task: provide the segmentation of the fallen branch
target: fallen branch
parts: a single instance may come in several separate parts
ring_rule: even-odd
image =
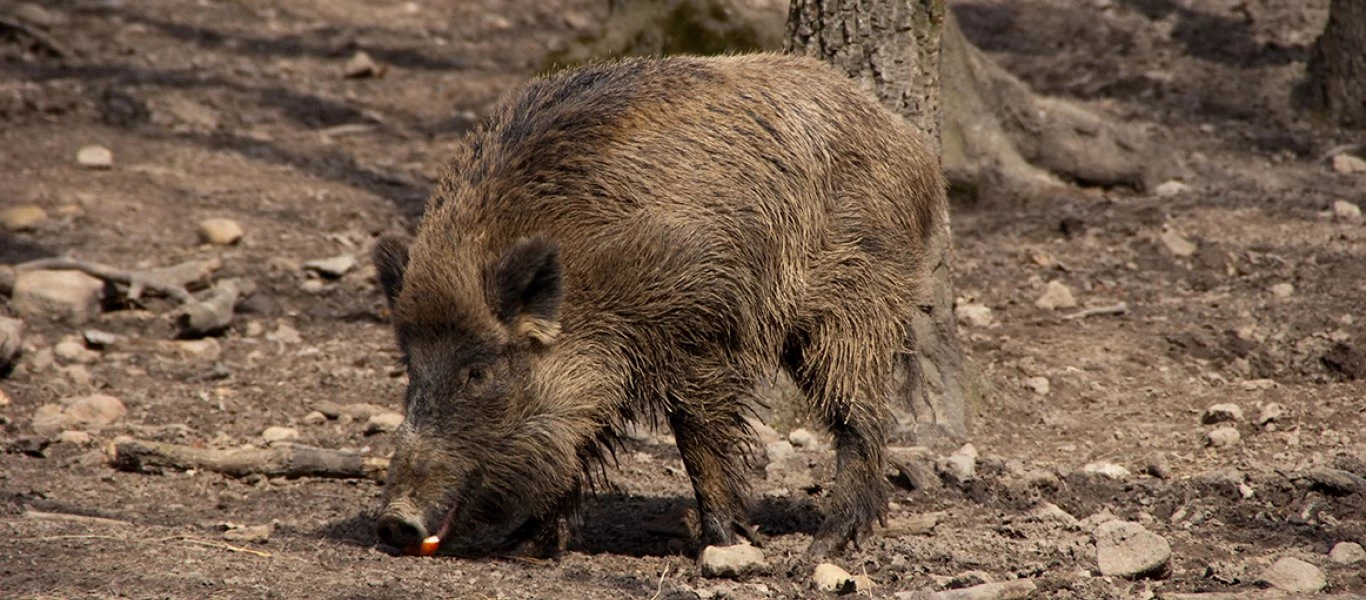
[[[89,525],[124,526],[130,526],[134,524],[125,521],[106,518],[75,514],[65,513],[58,513],[30,510],[26,510],[21,514],[26,518],[31,519],[81,523]]]
[[[1112,315],[1122,315],[1128,313],[1128,307],[1126,303],[1121,302],[1117,304],[1086,309],[1061,317],[1065,320],[1072,320],[1085,318],[1093,316]]]
[[[265,448],[233,449],[207,449],[174,444],[144,441],[126,441],[115,445],[113,463],[116,468],[125,471],[158,474],[166,470],[188,471],[193,470],[209,471],[236,477],[259,475],[270,477],[316,477],[383,480],[390,461],[383,457],[370,457],[334,450],[298,445],[284,445]]]
[[[128,298],[132,300],[138,299],[144,290],[152,290],[173,299],[182,304],[186,304],[195,301],[188,288],[194,284],[203,284],[212,273],[221,267],[221,261],[214,259],[207,261],[191,261],[168,267],[144,270],[126,270],[97,263],[65,258],[49,258],[36,260],[20,264],[15,267],[17,271],[46,270],[77,270],[97,278],[129,286]]]
[[[235,305],[241,299],[252,294],[255,289],[254,283],[248,279],[232,278],[218,282],[204,300],[188,303],[175,313],[174,322],[178,330],[178,337],[200,337],[223,330],[229,326],[233,318]]]
[[[68,58],[73,56],[73,52],[50,35],[40,29],[11,16],[0,15],[0,27],[11,29],[19,32],[31,38],[41,46],[45,48],[59,58]]]

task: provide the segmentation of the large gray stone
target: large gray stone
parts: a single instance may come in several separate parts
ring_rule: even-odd
[[[53,270],[37,270],[18,272],[12,293],[11,308],[22,317],[62,320],[72,324],[81,324],[96,318],[99,313],[104,284],[101,280],[77,271]]]

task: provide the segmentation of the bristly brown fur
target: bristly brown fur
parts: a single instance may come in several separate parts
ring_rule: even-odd
[[[388,489],[392,500],[416,503],[426,516],[443,511],[421,503],[493,501],[550,529],[587,483],[585,473],[609,451],[617,423],[659,414],[673,429],[698,499],[704,543],[729,543],[746,534],[747,486],[742,451],[751,434],[744,418],[758,378],[786,368],[836,438],[839,474],[813,552],[835,551],[881,516],[886,501],[882,473],[889,379],[895,355],[907,349],[909,318],[926,294],[924,254],[931,237],[947,232],[945,186],[937,161],[911,127],[841,75],[814,59],[761,54],[709,58],[640,59],[597,65],[532,81],[505,101],[462,147],[433,195],[401,273],[396,249],[385,247],[380,274],[394,298],[395,321],[412,376],[396,466]],[[435,467],[404,456],[447,462]]]

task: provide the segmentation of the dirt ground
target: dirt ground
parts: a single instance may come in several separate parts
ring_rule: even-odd
[[[397,409],[404,383],[367,256],[376,234],[410,226],[445,158],[491,101],[538,69],[545,54],[592,30],[607,11],[601,0],[474,0],[451,2],[252,0],[58,0],[43,3],[51,31],[74,55],[62,61],[11,30],[0,34],[0,204],[39,204],[51,217],[34,232],[0,234],[0,264],[64,254],[133,268],[220,257],[223,276],[249,276],[259,289],[234,327],[199,355],[167,351],[164,299],[105,312],[90,326],[120,336],[85,372],[46,359],[54,343],[79,329],[31,320],[21,365],[0,386],[13,401],[0,415],[0,596],[28,598],[818,598],[801,555],[814,525],[815,487],[768,481],[756,460],[757,523],[768,536],[769,573],[738,582],[704,579],[675,530],[692,498],[676,450],[655,440],[634,441],[586,513],[571,552],[557,561],[397,557],[377,545],[369,525],[382,489],[371,481],[233,478],[207,473],[134,474],[111,469],[103,447],[118,435],[222,448],[257,442],[267,426],[295,426],[304,444],[384,455],[391,442],[358,422],[304,423],[317,402],[372,403]],[[873,597],[1029,577],[1048,598],[1148,597],[1169,592],[1255,591],[1260,572],[1280,557],[1297,557],[1323,568],[1330,592],[1366,593],[1366,571],[1327,558],[1338,541],[1366,542],[1366,490],[1334,486],[1305,475],[1323,467],[1366,474],[1366,227],[1327,212],[1334,200],[1366,201],[1366,174],[1335,174],[1325,155],[1362,137],[1303,121],[1288,100],[1312,42],[1326,20],[1327,0],[985,0],[953,3],[970,38],[1037,89],[1146,127],[1183,166],[1187,190],[1169,197],[1126,190],[1081,189],[1016,206],[960,207],[955,214],[958,296],[992,309],[991,324],[962,326],[963,343],[995,388],[974,419],[971,441],[981,456],[971,481],[895,494],[890,528],[835,561],[876,581]],[[1135,521],[1169,541],[1174,556],[1165,575],[1135,581],[1098,575],[1091,528],[1109,515]],[[99,391],[127,404],[127,418],[80,443],[18,451],[37,406]],[[1205,407],[1230,401],[1242,407],[1241,440],[1228,448],[1206,445]],[[195,224],[208,217],[234,218],[247,233],[236,247],[200,245]],[[299,263],[345,253],[359,257],[360,267],[339,279],[310,284]],[[1081,306],[1047,311],[1034,303],[1055,279],[1069,286]],[[115,164],[103,172],[77,167],[75,152],[90,143],[111,148]],[[273,525],[265,542],[225,542],[222,524]],[[383,77],[345,78],[345,64],[359,48],[384,69]],[[1095,462],[1112,462],[1132,472],[1120,481],[1082,470]],[[810,451],[816,481],[829,481],[832,454]],[[1127,313],[1067,319],[1075,310],[1118,303]],[[97,516],[123,523],[33,518],[31,511]],[[1082,522],[1033,516],[1042,502],[1053,503]],[[1159,239],[1165,233],[1193,242],[1195,251],[1174,253]],[[929,531],[909,526],[922,514],[938,518]],[[1264,425],[1259,416],[1273,403],[1285,412]],[[1034,377],[1048,378],[1046,395],[1025,386]]]

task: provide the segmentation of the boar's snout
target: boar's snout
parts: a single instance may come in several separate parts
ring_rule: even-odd
[[[377,522],[377,535],[384,543],[401,549],[418,545],[429,535],[420,516],[390,507],[382,515]]]

